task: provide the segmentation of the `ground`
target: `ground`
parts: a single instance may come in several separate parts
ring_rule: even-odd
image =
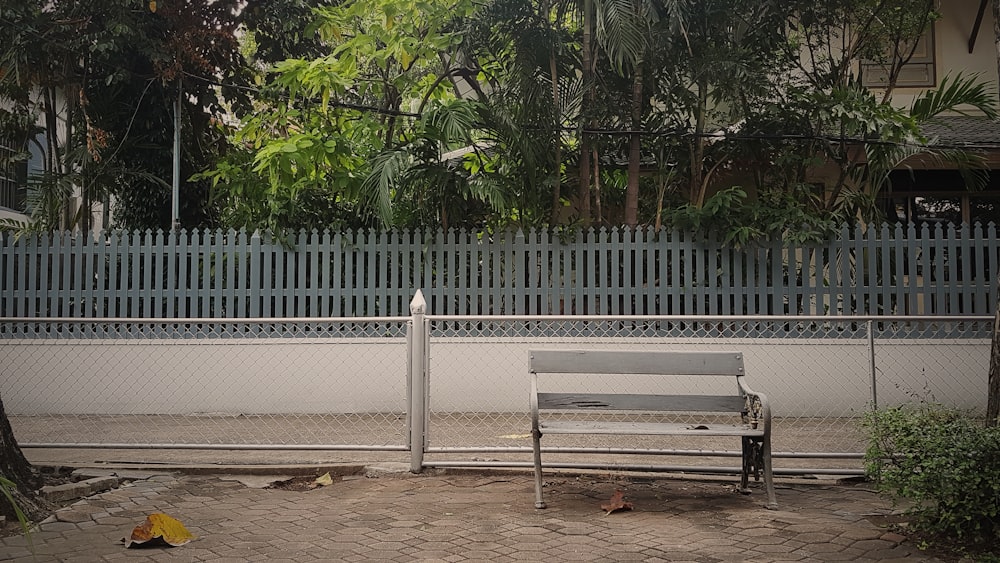
[[[649,489],[648,497],[658,499],[662,496],[676,495],[678,488],[685,494],[698,498],[718,498],[719,489],[732,489],[732,483],[713,481],[699,481],[622,479],[620,485],[624,488],[636,491]],[[998,561],[997,556],[983,551],[971,557],[963,554],[956,543],[937,539],[923,554],[950,563],[962,563],[976,561]],[[291,478],[271,484],[269,488],[306,495],[325,495],[320,490],[326,487],[316,484],[317,476],[311,475]],[[548,482],[557,490],[578,487],[585,491],[598,490],[606,478],[590,482],[594,478],[553,476]],[[88,476],[73,475],[71,468],[41,468],[46,485],[60,485],[84,479]],[[921,545],[927,540],[911,533],[906,526],[905,518],[895,518],[891,521],[873,523],[909,538],[906,543]],[[698,513],[697,518],[704,524],[706,518],[713,519],[708,528],[723,528],[729,524],[725,510],[714,514]],[[21,535],[22,531],[17,522],[4,522],[0,528],[0,537]],[[53,512],[58,509],[79,502],[79,498],[69,498],[56,502],[49,502],[47,506]],[[610,499],[605,495],[600,497],[593,496],[589,500],[595,510]],[[866,483],[845,483],[841,485],[847,489],[854,487],[868,488]],[[333,480],[335,488],[344,478],[335,476]],[[661,517],[669,517],[669,513],[662,513]],[[127,479],[120,484],[128,483]]]
[[[81,481],[88,477],[73,474],[74,468],[41,466],[37,468],[43,480],[43,486],[56,486]],[[48,499],[38,490],[35,497],[36,501],[51,514],[60,508],[70,505],[79,500],[79,498],[73,498],[61,500]],[[10,521],[0,520],[0,537],[5,537],[22,534],[23,530],[20,523],[16,520]],[[6,502],[5,498],[2,502]]]

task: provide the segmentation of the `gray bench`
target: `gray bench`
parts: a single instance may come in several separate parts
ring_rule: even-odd
[[[547,434],[662,435],[693,437],[720,436],[740,437],[742,448],[741,492],[748,492],[748,477],[752,472],[757,481],[763,472],[769,508],[777,508],[773,482],[771,455],[771,421],[770,406],[765,395],[753,391],[746,385],[742,354],[738,352],[559,350],[531,350],[530,366],[531,376],[531,413],[536,497],[535,508],[545,508],[542,491],[541,437]],[[541,379],[560,373],[563,384],[574,375],[595,374],[608,391],[616,390],[616,376],[691,377],[729,377],[735,379],[736,392],[729,395],[596,393],[564,388],[561,392],[548,392]],[[685,413],[691,422],[630,422],[613,415],[624,412],[661,413]],[[721,417],[725,413],[730,413],[732,417]]]

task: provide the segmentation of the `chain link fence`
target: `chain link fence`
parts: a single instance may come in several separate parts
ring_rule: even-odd
[[[329,319],[244,321],[196,320],[38,320],[0,322],[0,391],[19,443],[39,446],[248,448],[253,447],[322,447],[330,449],[407,449],[407,318],[384,319]]]
[[[744,353],[748,384],[769,396],[773,405],[775,465],[779,472],[859,472],[865,441],[860,417],[875,404],[883,406],[922,399],[981,412],[985,409],[992,317],[465,317],[390,318],[181,320],[89,319],[0,319],[0,394],[21,446],[38,448],[295,449],[410,452],[415,438],[425,466],[526,466],[530,463],[528,351],[538,348],[737,350]],[[675,437],[620,437],[552,436],[546,464],[720,470],[737,465],[739,443],[679,440]],[[623,378],[622,392],[711,392],[715,389],[649,389],[648,378]],[[410,395],[412,374],[425,374],[424,413]],[[422,346],[426,363],[414,369],[413,347]],[[425,327],[425,336],[414,343],[411,334],[414,321]],[[414,416],[425,425],[422,433],[412,434]]]
[[[530,449],[530,421],[526,411],[529,355],[532,348],[736,350],[744,353],[748,385],[770,396],[774,415],[773,438],[776,468],[799,472],[811,470],[850,473],[860,472],[865,444],[862,416],[875,405],[884,406],[909,401],[933,401],[981,412],[985,407],[992,318],[979,318],[751,317],[552,317],[487,318],[430,316],[430,411],[427,454],[442,465],[503,463],[514,460]],[[571,435],[546,438],[553,454],[545,458],[555,465],[604,467],[650,465],[648,454],[670,452],[676,469],[694,466],[703,468],[715,458],[738,457],[739,442],[727,438],[689,440],[671,436],[612,437]],[[621,378],[621,393],[730,393],[733,389],[696,388],[693,379],[680,389],[649,388],[648,378]],[[670,422],[692,422],[683,415],[666,415]],[[590,452],[585,465],[575,453]],[[639,422],[645,414],[623,415]]]

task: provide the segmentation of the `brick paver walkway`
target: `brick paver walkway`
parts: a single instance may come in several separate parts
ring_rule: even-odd
[[[891,507],[864,486],[785,481],[778,489],[779,511],[764,510],[761,490],[748,497],[733,492],[732,481],[600,474],[547,476],[547,510],[534,510],[531,476],[524,473],[427,472],[420,474],[339,477],[333,485],[304,491],[253,488],[220,475],[159,474],[85,499],[61,511],[31,535],[34,556],[23,537],[0,538],[0,560],[31,561],[452,561],[688,561],[704,563],[731,561],[937,561],[902,538],[872,523],[870,515],[884,513]],[[125,549],[120,540],[152,512],[164,512],[182,521],[199,538],[185,546]],[[599,507],[620,488],[635,510],[606,515]]]

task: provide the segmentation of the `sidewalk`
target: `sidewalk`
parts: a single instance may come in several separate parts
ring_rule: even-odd
[[[432,470],[413,476],[397,463],[335,478],[333,485],[302,491],[257,488],[272,477],[162,472],[132,473],[140,478],[117,489],[92,496],[62,510],[32,534],[34,558],[24,537],[0,538],[0,560],[31,561],[452,561],[688,561],[706,563],[729,561],[939,561],[875,523],[892,508],[864,485],[839,484],[835,481],[779,480],[777,511],[765,510],[762,490],[747,497],[733,492],[734,479],[695,479],[669,475],[589,473],[582,474],[547,473],[546,510],[533,509],[533,480],[527,472],[467,472]],[[125,549],[119,541],[153,512],[163,512],[180,520],[198,539],[181,547]],[[600,508],[620,488],[635,510],[606,515]]]

